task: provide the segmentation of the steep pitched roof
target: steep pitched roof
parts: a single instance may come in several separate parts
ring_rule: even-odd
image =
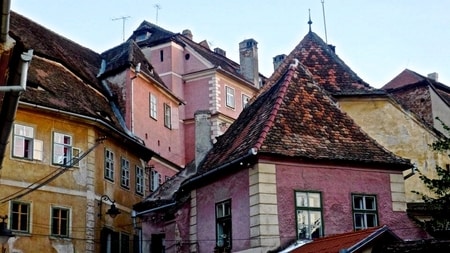
[[[346,252],[350,253],[355,252],[363,252],[359,251],[370,245],[374,246],[374,242],[375,243],[380,240],[384,240],[384,244],[389,243],[396,241],[402,241],[394,233],[390,231],[388,227],[384,226],[382,227],[378,227],[372,228],[331,236],[329,236],[317,239],[305,244],[300,247],[288,252],[295,253],[314,253],[318,252],[325,253],[333,253]]]
[[[334,95],[349,94],[358,94],[383,93],[383,91],[375,89],[365,82],[340,59],[334,51],[333,47],[325,43],[318,35],[313,32],[309,32],[286,58],[273,74],[270,80],[273,82],[279,79],[286,69],[286,66],[292,63],[293,59],[298,59],[310,72],[312,76],[319,86]]]
[[[117,46],[106,51],[101,54],[102,58],[106,61],[106,65],[104,70],[104,74],[120,72],[127,68],[131,66],[137,66],[140,62],[141,66],[141,72],[145,73],[159,83],[167,88],[162,80],[156,72],[150,62],[148,62],[144,54],[137,44],[133,40],[129,40]]]
[[[137,29],[133,33],[130,39],[135,40],[139,47],[152,46],[171,41],[179,44],[184,47],[188,45],[190,47],[216,67],[221,69],[244,80],[246,80],[240,73],[240,65],[225,56],[210,50],[205,41],[198,43],[180,33],[173,33],[147,21],[143,21]],[[259,75],[264,79],[263,84],[265,80],[265,76]]]
[[[446,103],[450,106],[450,87],[447,86],[433,79],[419,74],[409,69],[405,69],[398,75],[381,88],[391,93],[395,92],[398,90],[404,90],[415,87],[420,86],[429,86],[433,87]]]
[[[352,119],[340,110],[330,96],[325,93],[314,80],[307,68],[300,64],[291,64],[286,71],[276,80],[271,80],[271,86],[266,86],[263,93],[259,94],[255,101],[242,112],[239,117],[219,139],[200,165],[199,174],[237,159],[248,154],[249,152],[319,161],[350,162],[362,164],[390,164],[399,169],[409,168],[410,164],[407,160],[397,157],[379,145],[359,128]]]
[[[381,88],[385,90],[390,94],[392,94],[396,101],[405,108],[411,111],[418,116],[418,118],[422,120],[430,127],[432,127],[434,122],[432,110],[432,105],[430,89],[435,91],[445,104],[446,103],[450,108],[450,87],[447,86],[430,78],[421,75],[408,69],[406,69]]]
[[[10,35],[18,42],[22,44],[27,48],[31,48],[34,50],[33,54],[52,60],[61,64],[73,72],[84,81],[89,83],[94,87],[100,91],[102,91],[101,85],[97,81],[96,76],[100,67],[101,62],[101,58],[99,54],[68,39],[59,35],[36,23],[21,15],[11,11],[10,22]]]

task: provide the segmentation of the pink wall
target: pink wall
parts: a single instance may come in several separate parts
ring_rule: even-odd
[[[322,166],[298,165],[277,165],[277,183],[278,205],[280,232],[281,238],[295,238],[296,234],[296,230],[294,190],[317,191],[322,193],[324,228],[325,235],[329,235],[353,231],[351,193],[358,193],[376,195],[379,221],[379,225],[388,225],[396,234],[404,239],[424,238],[420,230],[412,221],[408,219],[406,212],[396,212],[392,211],[392,202],[390,188],[390,177],[388,172],[354,168],[346,168]]]
[[[249,191],[248,170],[242,170],[231,176],[225,177],[219,181],[210,184],[197,190],[197,227],[199,246],[199,252],[213,252],[215,245],[215,204],[224,200],[231,199],[232,209],[232,252],[250,248],[250,243],[249,238],[250,234],[249,207]]]

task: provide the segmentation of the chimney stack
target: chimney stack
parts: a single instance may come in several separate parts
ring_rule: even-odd
[[[220,55],[225,56],[226,56],[226,51],[222,49],[217,47],[217,48],[214,49],[214,52]]]
[[[287,56],[286,54],[281,54],[279,55],[278,55],[274,57],[273,56],[273,61],[274,71],[278,70],[277,69],[281,64]]]
[[[429,78],[437,82],[438,82],[438,73],[437,72],[433,72],[433,73],[428,74],[428,78]]]
[[[240,73],[248,80],[253,83],[255,87],[260,88],[259,79],[258,61],[257,42],[253,39],[248,39],[239,43],[240,61]]]
[[[191,40],[193,40],[193,35],[191,31],[192,30],[186,29],[182,31],[182,35],[183,35],[190,39]]]
[[[195,118],[195,163],[196,169],[200,163],[212,147],[211,134],[211,112],[207,110],[200,110],[195,112],[194,116]]]

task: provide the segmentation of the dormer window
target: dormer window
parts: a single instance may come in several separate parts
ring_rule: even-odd
[[[150,38],[151,34],[150,32],[142,32],[144,33],[140,33],[136,36],[135,41],[138,42],[146,40],[146,39]]]

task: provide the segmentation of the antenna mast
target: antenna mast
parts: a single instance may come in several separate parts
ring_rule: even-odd
[[[162,7],[158,4],[155,4],[154,7],[156,10],[156,24],[158,24],[158,13],[161,8]]]
[[[113,18],[112,21],[122,20],[123,24],[123,29],[122,34],[123,32],[122,36],[123,34],[122,38],[123,36],[123,41],[125,41],[125,25],[126,19],[130,18],[130,16],[121,16],[123,17]]]
[[[325,40],[328,45],[327,36],[326,21],[325,15],[324,0],[321,0],[323,13],[324,24],[325,36]]]

